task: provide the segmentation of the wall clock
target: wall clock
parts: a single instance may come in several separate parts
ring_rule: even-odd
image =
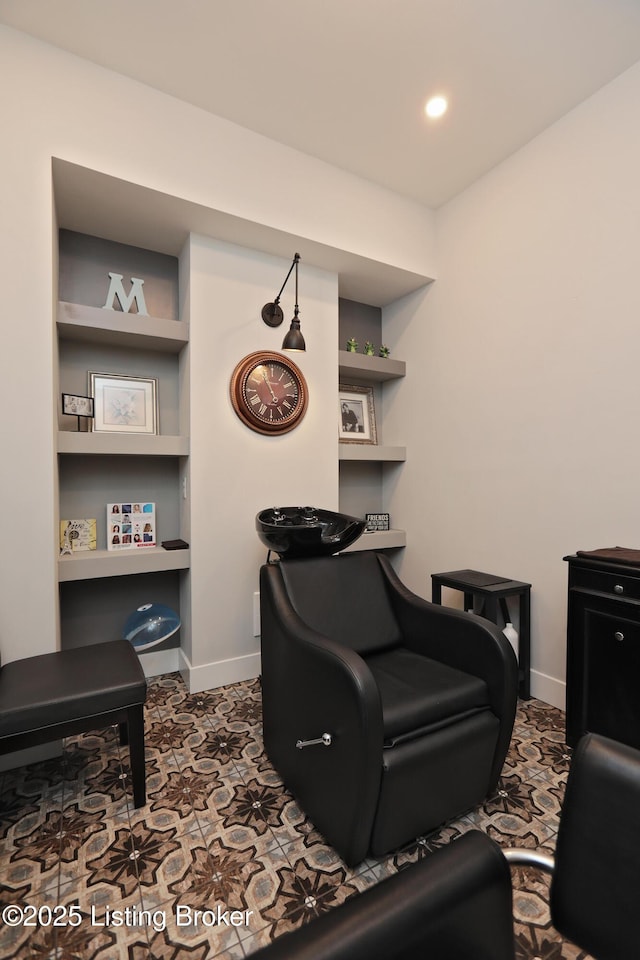
[[[278,435],[290,431],[300,423],[306,411],[308,395],[306,382],[300,369],[286,356],[270,351],[261,350],[248,355],[239,362],[233,372],[230,384],[230,395],[235,412],[244,423],[256,432],[267,435]]]

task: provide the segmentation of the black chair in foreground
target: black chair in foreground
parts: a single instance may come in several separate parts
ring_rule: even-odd
[[[350,866],[370,855],[381,856],[480,803],[496,786],[510,741],[517,699],[517,666],[513,650],[498,628],[485,619],[423,600],[404,587],[385,556],[367,551],[336,556],[281,560],[261,568],[261,626],[263,727],[266,752],[286,784],[320,832]]]
[[[638,955],[638,906],[640,894],[640,751],[589,733],[577,746],[569,775],[554,858],[528,850],[503,850],[485,834],[474,830],[404,870],[252,955],[257,960],[413,960],[423,957],[433,960],[515,960],[510,864],[537,866],[552,872],[550,904],[552,923],[562,935],[598,960],[631,960]]]
[[[15,660],[0,667],[0,751],[1,755],[119,723],[121,743],[129,744],[134,803],[137,808],[146,803],[145,754],[143,708],[148,686],[138,657],[128,641],[116,640],[107,642]]]

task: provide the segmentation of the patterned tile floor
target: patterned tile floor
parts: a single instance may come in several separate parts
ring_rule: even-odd
[[[33,925],[0,923],[0,957],[27,960],[135,960],[243,958],[276,937],[349,898],[471,828],[483,829],[502,844],[552,849],[569,761],[562,713],[534,699],[519,706],[511,747],[497,794],[480,807],[381,861],[369,860],[353,870],[346,867],[305,818],[262,752],[259,682],[255,680],[190,696],[179,674],[150,680],[146,719],[148,805],[135,810],[129,795],[128,760],[114,729],[68,740],[63,757],[0,774],[0,903],[23,907],[22,919]],[[585,960],[585,955],[560,939],[550,925],[546,903],[548,882],[530,869],[513,870],[518,960]],[[238,913],[217,916],[217,905]]]

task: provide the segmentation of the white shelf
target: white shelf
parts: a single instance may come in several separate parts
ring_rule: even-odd
[[[161,547],[156,547],[127,551],[116,551],[100,550],[80,552],[58,558],[58,582],[66,582],[165,571],[188,569],[190,565],[190,549],[168,551]]]
[[[406,460],[406,447],[402,446],[391,446],[372,444],[344,443],[342,441],[339,445],[339,461],[392,462],[402,462]]]
[[[58,305],[57,324],[59,335],[62,339],[99,343],[173,353],[179,353],[189,341],[189,327],[185,322],[152,317],[60,301]]]
[[[389,380],[401,378],[406,375],[406,362],[390,358],[375,357],[344,351],[338,351],[340,380],[346,382],[348,378],[359,380],[365,380],[369,382],[383,382]]]
[[[406,547],[406,531],[397,529],[392,529],[388,531],[376,531],[372,533],[363,533],[360,538],[342,552],[353,552],[371,550],[379,550]]]
[[[58,454],[151,456],[189,456],[189,438],[181,436],[85,432],[59,431],[57,443]]]

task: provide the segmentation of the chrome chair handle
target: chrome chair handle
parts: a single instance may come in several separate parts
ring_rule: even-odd
[[[328,733],[324,733],[320,738],[308,740],[298,740],[296,743],[296,749],[302,749],[309,746],[318,745],[323,745],[328,748],[332,742],[332,736]]]
[[[555,868],[555,862],[554,857],[539,851],[526,848],[502,848],[502,853],[507,861],[512,866],[529,866],[536,867],[553,875]]]

